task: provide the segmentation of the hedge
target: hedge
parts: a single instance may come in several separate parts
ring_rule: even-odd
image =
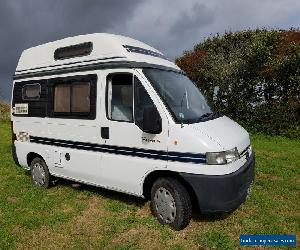
[[[265,133],[273,135],[282,135],[294,138],[300,138],[300,29],[280,30],[257,29],[237,32],[227,32],[222,36],[218,34],[213,37],[205,39],[202,43],[197,44],[192,51],[185,52],[181,57],[176,59],[177,65],[186,72],[189,77],[196,83],[216,111],[230,117],[252,131]]]
[[[1,102],[0,100],[0,122],[2,122],[9,121],[10,119],[10,105],[4,102]]]

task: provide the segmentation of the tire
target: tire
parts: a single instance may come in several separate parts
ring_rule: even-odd
[[[162,224],[168,224],[172,228],[176,230],[180,230],[185,228],[189,223],[191,219],[192,215],[192,206],[191,202],[190,197],[186,189],[179,181],[174,178],[167,177],[157,179],[153,185],[151,191],[151,201],[150,205],[152,213],[157,217],[158,221]]]
[[[51,177],[47,166],[43,159],[39,157],[37,157],[33,159],[30,165],[31,175],[31,177],[33,184],[39,187],[44,188],[49,188],[51,184]]]

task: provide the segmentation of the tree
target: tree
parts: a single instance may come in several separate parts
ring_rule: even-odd
[[[227,32],[223,36],[219,35],[209,38],[195,46],[192,51],[185,52],[183,56],[176,59],[177,65],[186,72],[189,77],[194,81],[205,95],[216,111],[229,116],[250,129],[267,133],[284,135],[300,138],[300,29],[282,30],[274,30],[258,29],[236,32]]]

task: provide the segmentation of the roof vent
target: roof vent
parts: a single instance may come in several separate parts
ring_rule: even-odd
[[[85,56],[89,55],[92,51],[93,50],[93,46],[92,42],[85,42],[87,43],[82,43],[80,44],[63,47],[56,49],[54,53],[54,59],[57,60],[69,59],[70,58]]]

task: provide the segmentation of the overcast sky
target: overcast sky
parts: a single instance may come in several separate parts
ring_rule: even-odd
[[[262,27],[287,29],[291,27],[300,27],[300,0],[0,0],[0,99],[9,100],[12,82],[12,77],[21,52],[26,48],[74,35],[101,32],[126,35],[142,41],[160,50],[170,58],[174,58],[181,55],[184,51],[192,49],[195,44],[201,42],[206,37],[227,31],[235,31],[244,29]]]

